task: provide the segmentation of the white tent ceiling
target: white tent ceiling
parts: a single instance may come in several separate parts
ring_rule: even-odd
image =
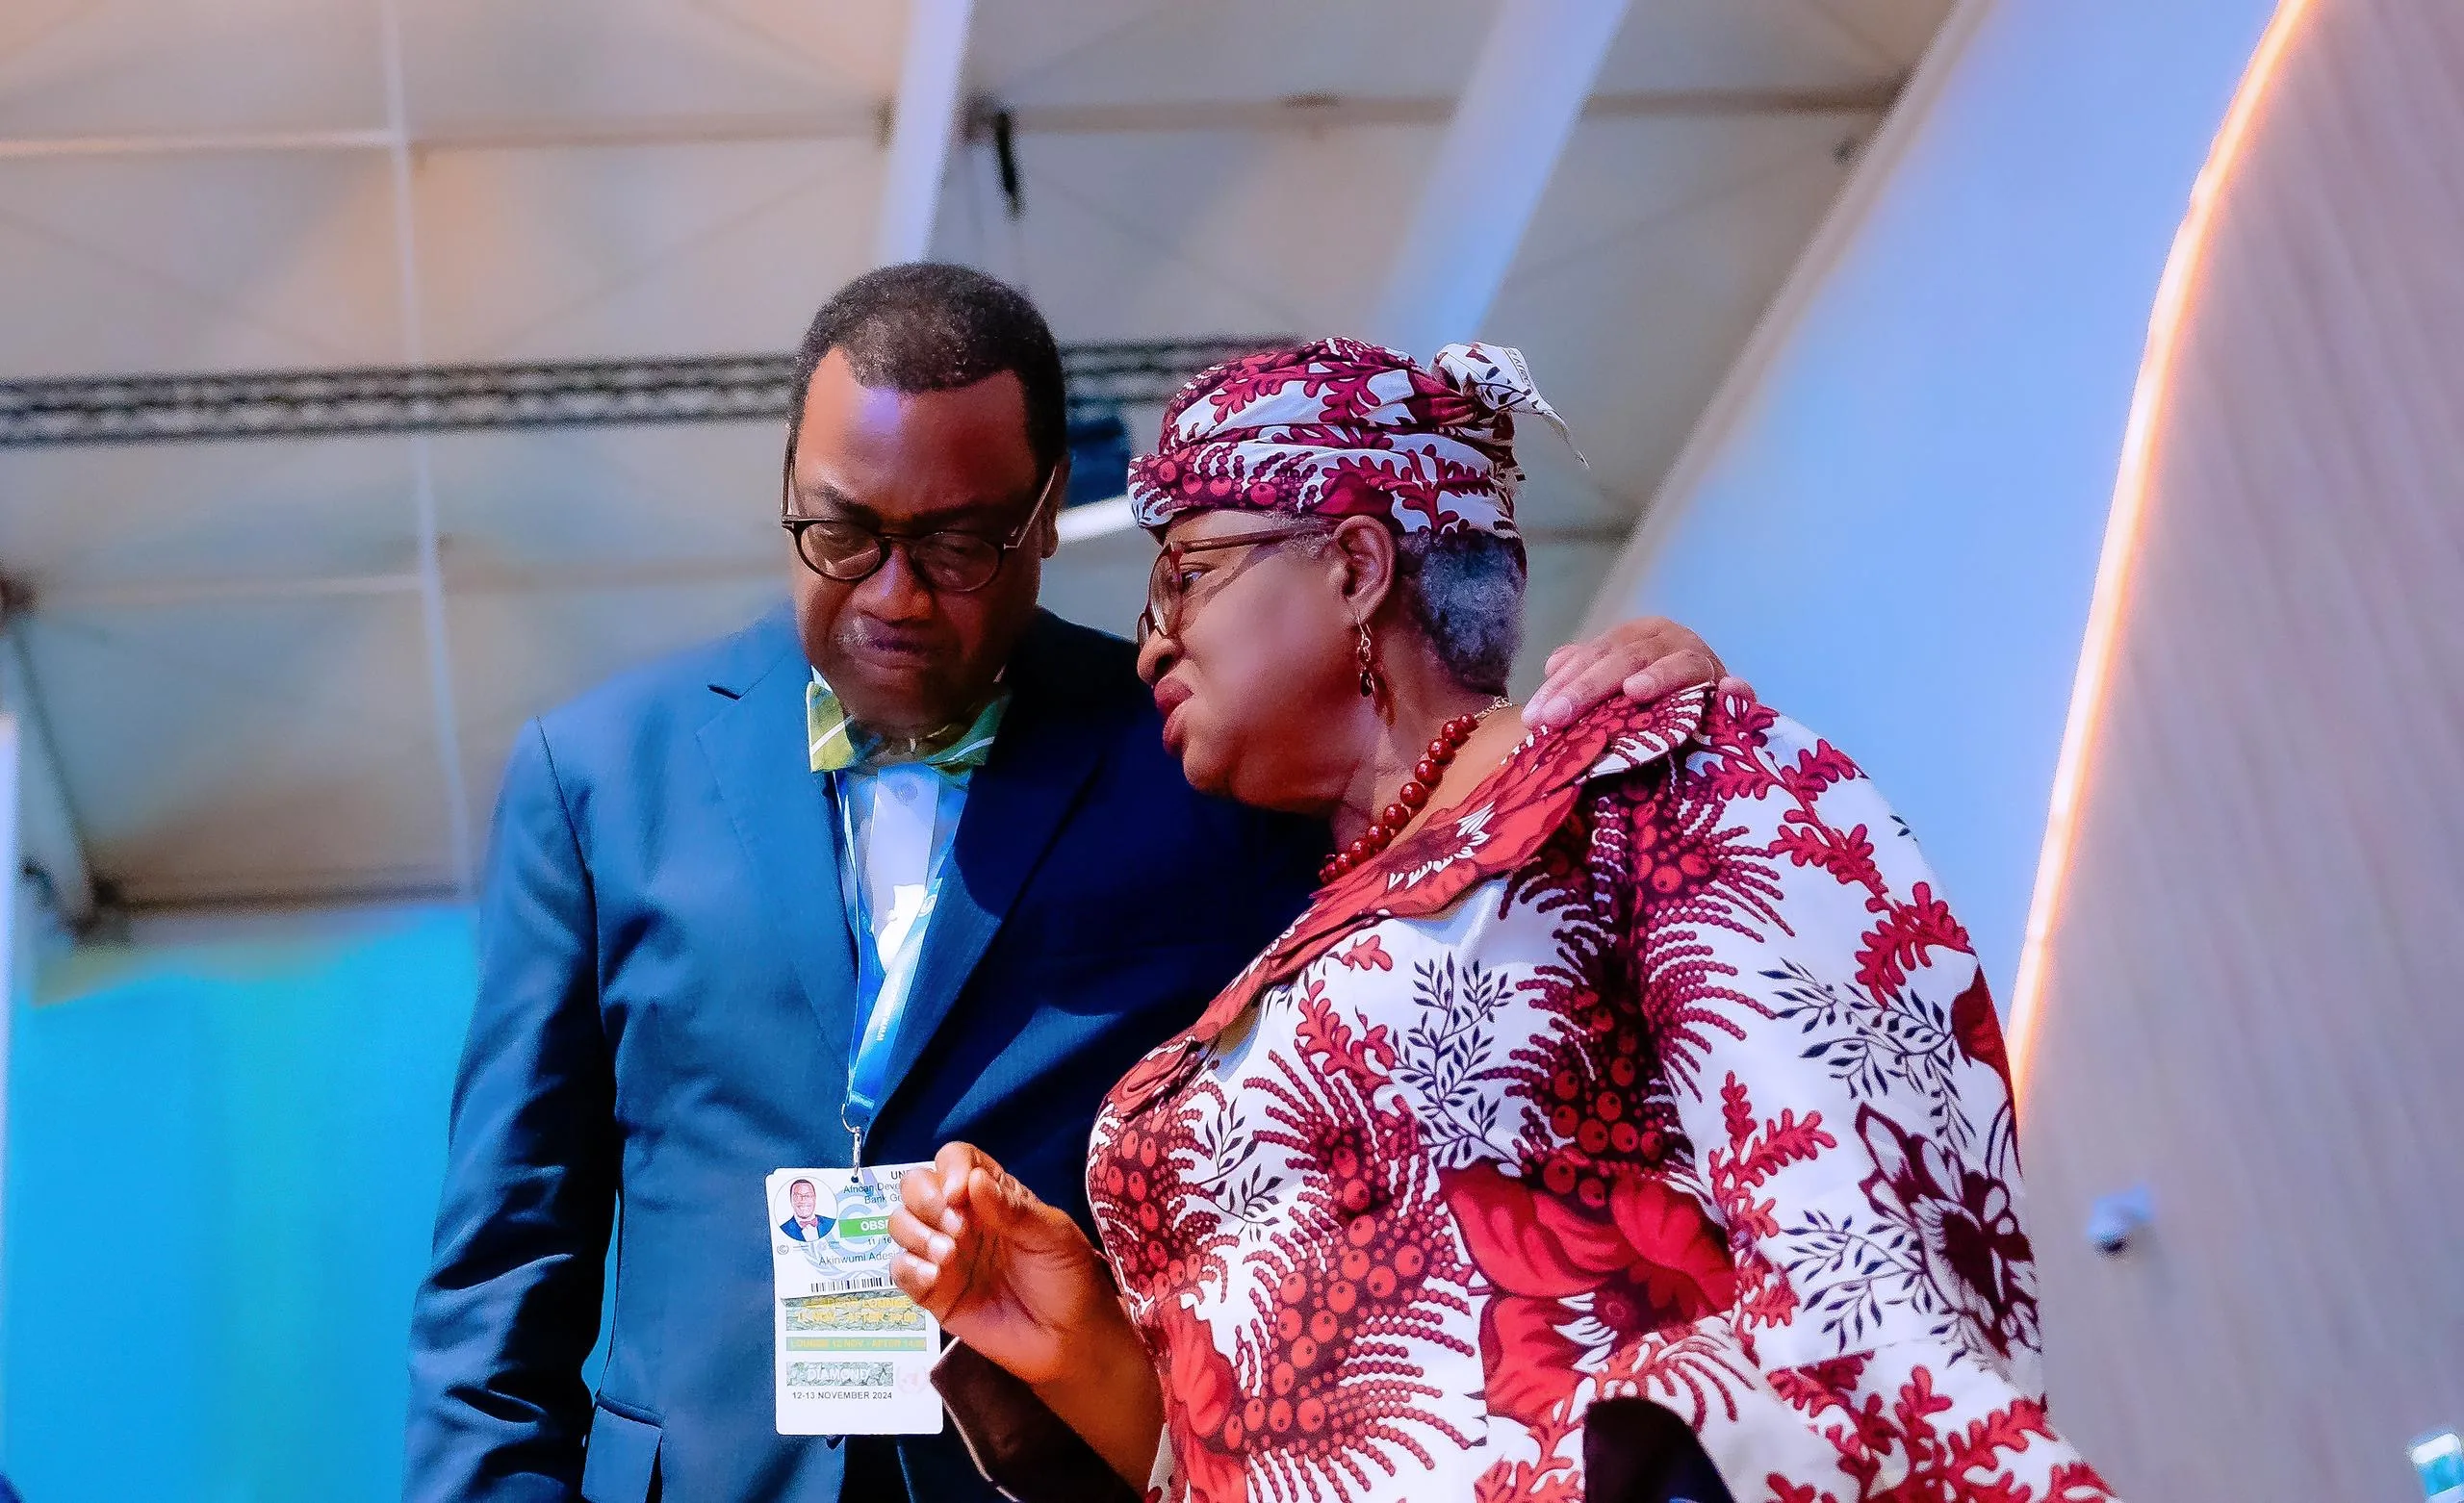
[[[870,258],[907,10],[882,0],[398,0],[398,153],[384,0],[12,0],[0,9],[0,377],[775,350],[791,344],[813,306]],[[38,711],[93,867],[140,904],[327,898],[459,889],[509,740],[524,719],[628,662],[735,625],[782,592],[787,564],[773,519],[778,432],[745,424],[0,451],[0,572],[35,592],[17,631]],[[1374,301],[1498,0],[976,0],[964,89],[1014,112],[1024,213],[1008,217],[988,143],[962,140],[952,155],[933,248],[1024,285],[1065,341],[1355,330]],[[1635,0],[1480,334],[1524,347],[1592,467],[1532,444],[1533,640],[1544,649],[1569,627],[1949,0]],[[1116,630],[1132,617],[1149,545],[1134,535],[1070,545],[1049,573],[1048,602]],[[423,449],[437,556],[424,576]]]

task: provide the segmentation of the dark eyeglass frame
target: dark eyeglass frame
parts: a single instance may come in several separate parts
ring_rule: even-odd
[[[911,571],[935,593],[972,594],[988,587],[999,576],[1011,552],[1024,544],[1049,506],[1065,468],[1057,462],[1048,471],[1027,515],[1005,540],[962,528],[938,528],[922,532],[888,531],[844,518],[799,516],[792,511],[795,446],[791,438],[783,464],[781,525],[789,533],[798,559],[811,572],[834,582],[857,585],[885,568],[893,547],[904,547]],[[839,573],[816,562],[806,547],[806,533],[824,525],[868,537],[872,545],[870,561],[854,573]],[[942,539],[989,548],[993,555],[981,579],[960,583],[943,576],[949,561],[928,562],[939,555],[918,551],[919,547]]]
[[[1150,573],[1146,605],[1138,619],[1136,641],[1142,649],[1152,635],[1177,638],[1192,599],[1189,591],[1177,583],[1180,565],[1188,554],[1248,547],[1262,548],[1305,538],[1326,539],[1334,530],[1322,521],[1260,530],[1237,536],[1164,545]],[[1219,591],[1250,566],[1257,554],[1234,564],[1217,575]]]

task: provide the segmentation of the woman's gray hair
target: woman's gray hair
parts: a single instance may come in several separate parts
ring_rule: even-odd
[[[1399,587],[1412,618],[1453,677],[1468,690],[1503,695],[1521,639],[1527,566],[1522,543],[1488,532],[1465,529],[1441,534],[1424,530],[1405,533],[1399,538]]]

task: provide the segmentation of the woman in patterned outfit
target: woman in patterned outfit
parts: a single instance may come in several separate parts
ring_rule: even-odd
[[[1555,420],[1511,349],[1450,345],[1427,368],[1377,347],[1331,340],[1219,367],[1181,394],[1131,483],[1142,522],[1163,531],[1141,662],[1192,782],[1258,804],[1324,814],[1346,843],[1310,908],[1194,1023],[1116,1084],[1095,1130],[1088,1181],[1103,1250],[964,1144],[908,1180],[897,1277],[963,1344],[952,1361],[998,1363],[1149,1499],[1450,1503],[1731,1495],[1748,1503],[2105,1500],[2105,1485],[2046,1422],[2030,1247],[2018,1222],[2012,1095],[1994,1010],[1971,951],[1904,825],[1844,753],[1739,692],[1604,704],[1562,730],[1528,733],[1491,706],[1512,655],[1522,601],[1511,413]],[[982,1453],[1003,1427],[956,1383],[954,1410]]]

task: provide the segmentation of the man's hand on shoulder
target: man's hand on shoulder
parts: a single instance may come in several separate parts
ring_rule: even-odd
[[[1655,617],[1621,622],[1595,637],[1559,648],[1547,659],[1544,682],[1527,702],[1523,717],[1534,728],[1563,726],[1615,693],[1641,704],[1693,684],[1715,681],[1723,692],[1751,692],[1743,682],[1728,675],[1720,659],[1695,632],[1674,622]]]

